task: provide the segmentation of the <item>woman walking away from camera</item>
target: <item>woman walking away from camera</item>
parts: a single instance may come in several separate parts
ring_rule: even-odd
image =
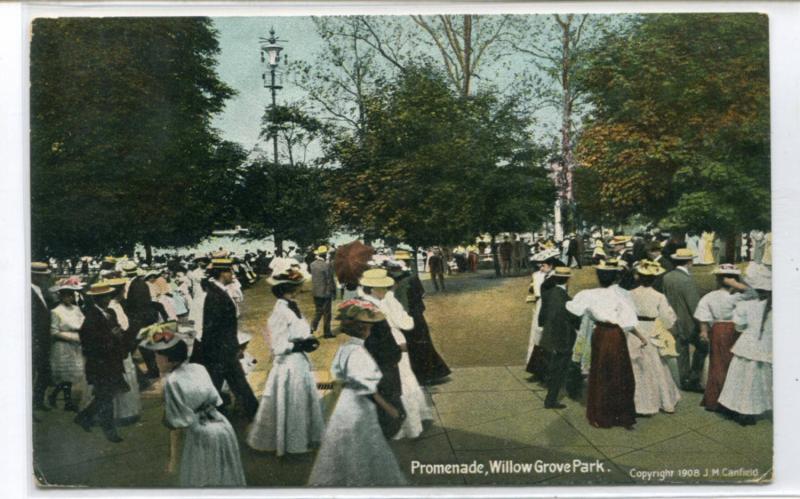
[[[659,347],[667,347],[666,335],[676,320],[676,315],[664,295],[653,289],[653,284],[657,277],[665,273],[665,269],[655,262],[647,260],[641,260],[636,268],[637,277],[640,285],[629,293],[636,307],[639,324],[638,330],[648,341],[644,348],[639,348],[638,339],[628,334],[628,351],[639,351],[640,355],[632,359],[632,364],[635,382],[635,405],[637,414],[646,415],[657,414],[660,410],[672,414],[681,397],[667,364],[662,358]],[[673,338],[669,344],[674,344]]]
[[[745,282],[758,293],[758,300],[748,300],[737,303],[733,316],[733,321],[737,331],[742,332],[732,350],[734,356],[730,364],[724,386],[719,397],[719,404],[736,413],[735,418],[742,426],[755,424],[756,417],[772,409],[772,294],[771,271],[765,264],[751,263],[746,272]]]
[[[740,334],[736,329],[733,319],[734,310],[739,300],[756,298],[756,293],[740,281],[741,272],[734,264],[722,264],[713,271],[716,276],[718,289],[708,293],[701,298],[693,316],[700,322],[700,340],[710,344],[708,376],[701,405],[709,411],[723,411],[718,402],[719,395],[724,385],[729,367],[733,357],[732,349]]]
[[[364,341],[371,333],[372,325],[385,320],[378,308],[369,302],[352,298],[339,306],[337,319],[341,321],[341,330],[351,338],[339,348],[333,360],[330,373],[342,386],[341,394],[326,429],[322,444],[309,478],[309,485],[333,487],[342,486],[399,486],[407,483],[378,422],[377,407],[399,420],[402,414],[381,396],[377,389],[382,374],[376,363],[364,347]]]
[[[163,376],[165,408],[164,424],[173,431],[171,438],[171,456],[168,471],[179,468],[179,487],[229,487],[246,485],[236,435],[228,420],[217,409],[223,402],[203,365],[188,362],[188,346],[184,338],[178,334],[176,323],[155,324],[140,331],[141,346],[155,352],[159,369]],[[178,452],[180,440],[184,440],[182,450]],[[175,466],[179,458],[180,464]]]
[[[294,298],[305,280],[303,275],[287,266],[275,269],[268,281],[277,300],[267,325],[267,331],[273,355],[273,362],[254,422],[248,433],[247,442],[251,448],[262,451],[275,451],[279,457],[287,453],[305,453],[320,443],[324,429],[321,402],[307,352],[316,350],[320,342],[313,337],[310,325],[302,315]]]
[[[582,316],[586,315],[593,323],[591,338],[591,357],[588,382],[587,418],[592,425],[599,428],[621,426],[631,430],[635,422],[636,411],[634,402],[635,384],[626,334],[634,334],[640,339],[640,348],[648,343],[637,330],[638,322],[636,312],[630,298],[623,295],[621,289],[614,285],[617,281],[620,269],[615,260],[601,262],[596,268],[600,288],[580,291],[566,306],[568,311],[575,315]]]

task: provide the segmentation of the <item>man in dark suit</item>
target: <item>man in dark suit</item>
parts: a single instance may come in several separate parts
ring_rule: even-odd
[[[315,307],[315,315],[311,325],[312,333],[316,333],[317,328],[321,319],[323,320],[323,330],[325,338],[333,338],[334,336],[331,331],[332,307],[332,303],[336,290],[333,267],[326,259],[328,248],[325,246],[320,246],[314,251],[315,255],[314,261],[310,264],[309,268],[312,280],[312,289]]]
[[[579,248],[579,237],[574,234],[570,234],[569,239],[567,254],[567,266],[571,267],[573,266],[572,262],[575,261],[575,265],[578,269],[582,268],[581,262],[582,256],[582,252]]]
[[[51,315],[49,306],[45,297],[51,273],[47,263],[35,262],[31,265],[31,301],[32,345],[33,397],[33,409],[45,411],[50,410],[44,403],[45,392],[52,383],[50,360],[51,339],[50,330]]]
[[[548,278],[554,285],[542,293],[542,306],[539,318],[539,324],[542,328],[542,335],[539,346],[549,354],[547,384],[548,391],[545,400],[545,408],[552,409],[560,409],[567,406],[558,402],[558,394],[566,379],[570,363],[573,348],[576,338],[576,332],[581,320],[567,311],[566,304],[570,299],[566,286],[571,274],[570,267],[557,267],[552,276]]]
[[[699,294],[695,283],[690,271],[694,255],[689,249],[679,248],[670,256],[675,268],[664,275],[663,282],[664,293],[677,318],[673,330],[675,336],[678,355],[678,366],[681,389],[700,393],[704,391],[700,384],[700,378],[705,358],[708,353],[708,345],[700,339],[699,333],[694,315],[699,299]],[[690,359],[689,345],[694,345],[695,349]]]
[[[258,407],[258,402],[249,385],[238,357],[239,353],[237,308],[225,287],[233,281],[232,264],[231,259],[213,259],[208,271],[210,276],[207,293],[204,303],[203,316],[202,363],[206,368],[217,391],[221,391],[223,382],[227,381],[231,391],[241,404],[248,418],[253,419]]]
[[[135,262],[130,261],[123,264],[123,271],[130,280],[126,287],[125,298],[126,310],[130,324],[129,330],[137,332],[141,329],[159,321],[159,315],[152,298],[150,289],[146,281],[147,274],[142,274]],[[159,378],[159,371],[155,359],[155,355],[153,351],[143,348],[138,348],[147,367],[147,372],[139,382],[149,387],[150,379]]]
[[[128,353],[128,346],[113,311],[108,308],[109,303],[117,290],[102,282],[92,286],[86,294],[92,301],[84,311],[85,319],[79,332],[81,347],[85,360],[85,373],[88,384],[92,385],[94,398],[90,404],[76,416],[74,421],[89,432],[97,418],[106,437],[109,441],[117,443],[123,441],[115,429],[113,399],[116,394],[131,390],[124,379],[124,359]]]
[[[650,244],[648,251],[649,258],[653,261],[659,264],[664,268],[666,272],[670,272],[675,268],[672,262],[669,258],[665,258],[662,254],[662,249],[661,244],[654,240]],[[663,278],[665,274],[663,274],[656,277],[652,287],[657,291],[663,293]]]

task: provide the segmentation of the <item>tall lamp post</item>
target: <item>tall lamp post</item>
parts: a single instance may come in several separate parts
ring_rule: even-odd
[[[273,160],[276,165],[278,162],[278,137],[277,128],[275,124],[276,102],[276,91],[282,88],[281,82],[276,80],[276,70],[280,61],[280,55],[283,47],[277,44],[280,41],[276,36],[274,28],[270,28],[269,38],[260,38],[261,48],[261,62],[268,64],[270,76],[268,81],[266,73],[262,73],[262,78],[265,88],[269,88],[271,92],[271,109],[273,120],[271,133],[273,142]],[[285,54],[284,61],[286,61]]]

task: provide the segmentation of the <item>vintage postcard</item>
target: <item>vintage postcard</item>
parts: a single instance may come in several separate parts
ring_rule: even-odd
[[[30,30],[30,315],[33,470],[37,487],[139,488],[353,487],[749,484],[773,481],[772,268],[769,41],[768,17],[757,13],[506,14],[485,14],[223,17],[37,17]]]

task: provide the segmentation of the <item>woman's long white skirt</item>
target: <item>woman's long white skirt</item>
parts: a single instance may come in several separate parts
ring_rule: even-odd
[[[718,399],[720,404],[729,409],[743,415],[759,415],[772,409],[772,365],[767,362],[755,361],[734,355],[728,370],[723,389]]]
[[[433,420],[432,407],[429,403],[424,392],[421,388],[415,375],[412,370],[407,352],[403,352],[398,366],[400,374],[402,394],[401,399],[406,413],[406,417],[401,428],[393,438],[395,440],[406,438],[412,439],[418,437],[423,431],[423,421]]]
[[[251,448],[262,451],[276,451],[278,456],[288,453],[304,453],[320,443],[325,427],[323,418],[321,401],[308,359],[304,353],[292,353],[277,357],[269,374],[256,416],[247,436],[247,443]]]
[[[644,415],[656,414],[661,410],[668,412],[674,412],[677,403],[681,397],[679,390],[672,377],[669,366],[661,357],[656,346],[649,342],[646,346],[642,347],[639,338],[632,334],[628,334],[629,352],[638,351],[637,355],[631,359],[635,383],[634,398],[636,413]]]
[[[532,321],[530,329],[529,340],[526,356],[523,364],[528,364],[534,348],[538,344],[541,339],[542,333],[542,329],[538,325],[540,306],[541,300],[537,300],[533,307],[532,317]]]
[[[66,383],[70,383],[78,385],[85,384],[84,362],[80,343],[69,342],[61,340],[57,340],[52,343],[50,357],[50,361],[53,380],[54,384]]]
[[[407,483],[394,455],[386,440],[378,423],[376,407],[367,395],[358,395],[352,389],[344,387],[326,429],[322,444],[311,472],[308,484],[314,486],[338,487],[343,486],[399,486]]]
[[[184,487],[221,487],[246,486],[245,478],[235,431],[228,421],[223,416],[218,415],[219,420],[195,424],[186,430],[186,438],[181,457],[179,476],[179,486]]]
[[[141,400],[136,372],[132,358],[129,353],[123,363],[124,367],[124,379],[130,388],[128,392],[117,394],[114,398],[114,419],[125,422],[135,420],[140,416],[141,408]]]

